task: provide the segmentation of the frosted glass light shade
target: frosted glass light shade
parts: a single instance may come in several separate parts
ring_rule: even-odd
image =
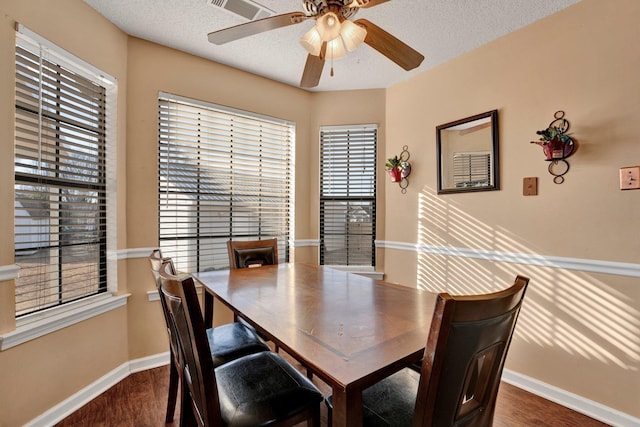
[[[300,40],[301,45],[312,55],[319,56],[322,44],[322,40],[318,31],[314,25]]]
[[[344,43],[346,47],[349,51],[353,51],[359,48],[363,43],[367,34],[366,29],[348,20],[342,21],[340,35],[342,36]]]
[[[343,43],[341,38],[337,37],[327,43],[326,54],[327,58],[332,59],[340,59],[346,57],[347,54]]]
[[[332,12],[328,12],[316,19],[316,27],[319,34],[322,40],[327,42],[334,39],[340,35],[341,25],[339,20],[336,14]]]

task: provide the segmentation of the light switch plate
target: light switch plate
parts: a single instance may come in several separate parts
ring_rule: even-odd
[[[620,168],[620,190],[636,189],[640,189],[640,166],[635,166],[629,167]]]
[[[535,177],[528,177],[523,179],[523,195],[526,196],[537,195],[537,178]]]

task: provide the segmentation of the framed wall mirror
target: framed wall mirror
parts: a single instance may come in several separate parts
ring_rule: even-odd
[[[498,129],[498,116],[497,109],[445,124],[436,127],[437,147],[437,174],[438,194],[499,190],[499,152]]]

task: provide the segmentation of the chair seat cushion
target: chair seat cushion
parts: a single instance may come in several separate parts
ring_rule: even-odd
[[[412,369],[406,368],[363,390],[363,426],[381,427],[386,426],[400,427],[412,425],[414,411],[420,374]],[[332,410],[332,395],[326,399],[327,406]]]
[[[322,394],[309,380],[278,354],[271,352],[261,352],[238,359],[216,368],[216,378],[222,418],[226,426],[264,426],[276,420],[281,420],[304,410],[310,410],[317,406],[322,400]]]
[[[255,330],[237,322],[234,322],[214,327],[206,330],[210,350],[212,355],[214,368],[242,356],[259,352],[270,350],[269,346],[258,336]]]

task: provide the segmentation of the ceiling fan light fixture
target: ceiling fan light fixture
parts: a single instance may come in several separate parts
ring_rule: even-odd
[[[332,60],[336,59],[340,59],[346,57],[347,53],[341,38],[337,37],[327,43],[326,54],[328,58]]]
[[[340,21],[338,17],[335,13],[331,12],[327,12],[316,20],[316,27],[319,34],[322,40],[328,42],[334,39],[340,35],[341,25]]]
[[[365,28],[358,25],[348,20],[342,21],[340,34],[343,40],[346,47],[350,52],[355,50],[359,48],[363,43],[365,39],[367,32]]]
[[[310,55],[319,56],[322,44],[322,40],[316,26],[313,26],[310,30],[301,37],[300,42],[301,44]]]

